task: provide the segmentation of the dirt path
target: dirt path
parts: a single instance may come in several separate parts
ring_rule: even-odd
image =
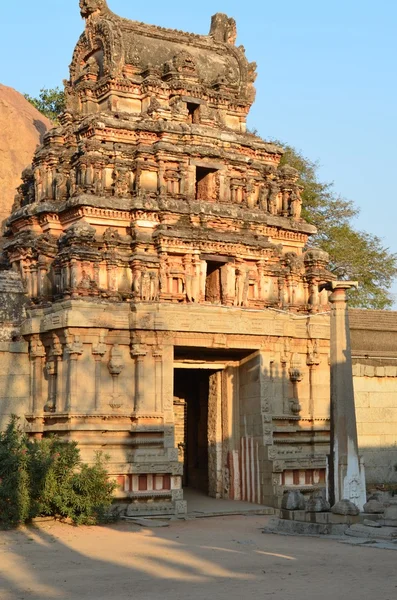
[[[392,551],[345,545],[333,540],[263,534],[261,530],[268,517],[238,516],[174,522],[168,528],[144,529],[124,523],[109,527],[77,528],[57,523],[44,523],[40,527],[14,532],[0,532],[0,600],[40,600],[61,598],[67,600],[157,600],[161,598],[179,600],[241,600],[273,598],[283,600],[360,600],[378,597],[384,600],[396,600],[397,594],[396,553]]]

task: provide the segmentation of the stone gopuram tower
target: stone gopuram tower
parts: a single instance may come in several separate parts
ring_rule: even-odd
[[[47,133],[22,181],[8,225],[5,254],[10,271],[2,271],[4,298],[10,284],[21,305],[19,324],[9,319],[10,338],[0,343],[0,352],[8,383],[18,375],[18,391],[3,381],[0,391],[0,407],[3,425],[11,412],[22,415],[32,436],[54,433],[79,442],[84,460],[91,460],[97,449],[110,455],[109,472],[119,483],[117,495],[127,503],[129,514],[177,514],[186,511],[183,488],[189,486],[217,498],[240,499],[277,506],[284,489],[312,490],[325,486],[325,459],[329,446],[329,325],[327,292],[319,292],[319,285],[331,280],[324,251],[304,248],[315,229],[301,218],[301,191],[296,170],[280,163],[283,149],[246,131],[246,118],[254,97],[255,63],[247,62],[243,47],[235,47],[236,24],[223,13],[213,16],[209,35],[196,35],[125,20],[110,11],[105,0],[81,0],[80,7],[86,26],[76,46],[65,87],[67,106],[58,126]]]

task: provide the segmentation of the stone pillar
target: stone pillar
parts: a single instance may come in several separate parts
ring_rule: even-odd
[[[78,389],[77,362],[83,351],[83,346],[78,336],[68,336],[68,338],[66,349],[69,356],[68,367],[67,394],[67,412],[73,412],[77,410]]]
[[[162,391],[163,369],[163,348],[159,346],[152,349],[152,354],[154,361],[154,413],[162,413]]]
[[[109,358],[108,367],[109,372],[112,377],[112,393],[110,397],[109,404],[112,409],[118,409],[122,407],[123,403],[123,398],[121,393],[120,395],[119,377],[124,368],[123,356],[118,344],[115,344],[111,349]]]
[[[131,355],[135,360],[135,405],[134,407],[136,414],[145,409],[145,358],[147,354],[147,347],[139,343],[134,343],[131,347]]]
[[[330,297],[331,307],[331,445],[329,483],[329,498],[331,505],[342,499],[351,500],[361,511],[366,500],[365,479],[364,468],[359,458],[353,384],[350,338],[346,294],[351,287],[357,287],[357,282],[341,281],[333,281],[326,285],[332,292]]]
[[[46,355],[45,349],[38,335],[34,335],[30,341],[31,378],[32,383],[31,388],[31,412],[35,415],[43,413],[44,406],[43,393],[43,362]]]
[[[92,346],[92,353],[94,357],[95,363],[95,396],[94,400],[95,406],[95,411],[100,411],[102,407],[101,396],[101,378],[102,360],[107,351],[107,347],[105,341],[106,332],[101,332],[99,335],[98,343]]]
[[[217,372],[210,376],[209,385],[208,408],[208,465],[209,487],[208,492],[210,497],[219,498],[222,496],[222,485],[223,481],[222,472],[222,385],[221,372]]]

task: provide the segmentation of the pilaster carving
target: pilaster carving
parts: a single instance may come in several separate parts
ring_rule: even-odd
[[[63,352],[62,345],[57,335],[53,334],[49,351],[49,355],[46,364],[46,370],[48,378],[48,395],[47,402],[44,408],[44,412],[54,412],[58,409],[57,404],[60,400],[61,392],[61,366]]]
[[[134,341],[131,345],[131,355],[135,360],[135,399],[134,406],[135,412],[140,412],[144,407],[144,399],[145,377],[145,357],[147,356],[148,350],[147,346],[138,342]]]
[[[66,335],[66,352],[68,356],[67,392],[66,409],[69,412],[74,412],[77,410],[78,398],[78,379],[77,362],[83,352],[83,345],[80,340],[79,336],[68,333]]]
[[[107,331],[101,331],[98,339],[97,343],[92,346],[92,353],[94,357],[95,363],[95,397],[94,401],[95,405],[95,410],[98,411],[100,410],[102,405],[101,400],[101,367],[103,358],[107,351],[107,346],[105,342]]]
[[[119,346],[116,343],[112,348],[110,352],[110,356],[108,364],[108,369],[113,381],[113,389],[109,404],[112,409],[116,409],[120,408],[123,404],[123,396],[120,392],[119,385],[119,377],[124,368],[124,364],[122,352]]]
[[[30,341],[29,353],[31,364],[31,377],[32,381],[31,392],[31,409],[33,414],[40,414],[43,410],[44,406],[43,391],[43,366],[46,353],[45,348],[38,335],[33,335]]]

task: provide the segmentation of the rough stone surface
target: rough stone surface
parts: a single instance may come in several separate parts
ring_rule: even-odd
[[[282,500],[282,504],[281,508],[287,510],[291,511],[300,510],[305,510],[305,499],[304,495],[297,491],[290,491],[285,493],[284,494]]]
[[[306,507],[305,507],[307,512],[316,512],[314,513],[322,512],[326,512],[330,510],[330,504],[322,497],[316,497],[310,499],[306,501]]]
[[[383,517],[384,523],[387,526],[396,526],[397,528],[397,505],[395,504],[391,504],[385,508]]]
[[[155,519],[135,518],[129,517],[125,517],[125,518],[142,527],[151,528],[151,529],[169,527],[170,523],[169,521],[163,521]]]
[[[15,90],[0,84],[0,230],[3,222],[10,214],[17,188],[20,184],[22,171],[31,164],[32,158],[36,148],[41,142],[46,131],[52,127],[52,123],[38,111],[19,93]]]
[[[364,506],[364,513],[368,513],[377,514],[383,513],[385,509],[384,505],[382,504],[378,501],[374,499],[372,499],[367,502]]]
[[[390,492],[380,491],[376,491],[371,493],[368,497],[368,502],[372,501],[376,501],[381,504],[381,505],[386,506],[390,504],[392,500],[392,497]]]
[[[378,521],[374,521],[369,519],[364,519],[363,524],[366,526],[374,528],[381,528],[382,526]]]
[[[348,500],[343,499],[338,502],[330,509],[333,514],[344,515],[350,515],[355,516],[359,514],[360,512],[357,506]]]
[[[302,522],[304,521],[287,520],[274,518],[269,521],[269,523],[264,530],[264,533],[280,533],[292,535],[341,535],[349,528],[350,524],[346,523],[344,524],[322,523]]]
[[[353,309],[349,312],[354,376],[355,401],[360,451],[364,457],[367,483],[372,485],[397,484],[397,402],[397,311]],[[375,491],[376,496],[383,496],[387,492]],[[380,502],[384,503],[382,498],[376,497]]]
[[[383,526],[379,528],[369,527],[365,524],[360,523],[358,524],[353,524],[345,531],[345,535],[356,537],[365,537],[378,539],[391,540],[397,540],[397,530],[392,527]]]

